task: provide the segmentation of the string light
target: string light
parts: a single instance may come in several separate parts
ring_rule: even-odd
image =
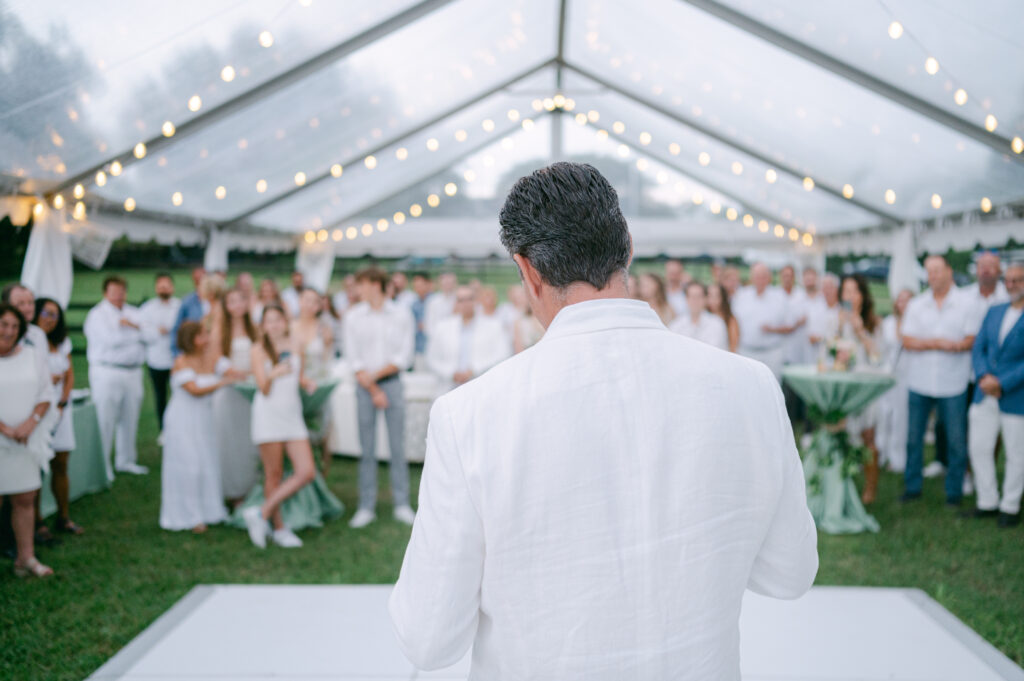
[[[430,208],[435,208],[439,205],[440,201],[440,197],[436,194],[430,194],[427,198],[427,203]]]
[[[332,237],[333,241],[337,242],[341,241],[344,237],[344,231],[339,228],[335,228],[332,233]]]
[[[758,228],[760,232],[765,233],[769,232],[770,226],[766,220],[762,219],[758,223]]]
[[[992,201],[987,197],[982,197],[980,204],[981,210],[986,213],[990,212],[993,206]]]
[[[133,155],[138,159],[142,159],[146,156],[147,150],[146,145],[141,142],[134,146]]]
[[[371,170],[375,169],[377,165],[377,161],[375,157],[369,154],[364,160],[364,164],[367,169]]]
[[[742,219],[744,226],[749,228],[754,226],[754,220],[753,216],[749,214],[745,214]]]
[[[734,175],[741,175],[743,171],[743,165],[738,161],[734,161],[731,165],[731,169]]]
[[[985,128],[990,132],[994,132],[998,125],[998,121],[996,117],[992,114],[988,114],[985,119]]]
[[[1024,150],[1024,139],[1016,135],[1012,140],[1011,145],[1012,150],[1017,154],[1021,154]]]
[[[641,144],[645,146],[649,145],[652,140],[652,136],[647,132],[641,132],[639,136],[639,140]]]
[[[586,115],[589,122],[594,123],[598,122],[600,118],[599,112],[595,110],[589,110]]]
[[[171,198],[173,206],[178,206],[182,205],[183,201],[183,196],[181,192],[174,192]]]
[[[896,200],[896,195],[893,189],[887,189],[884,194],[884,199],[886,203],[890,205],[894,204]]]
[[[353,226],[351,226],[346,229],[346,236],[349,240],[353,240],[357,238],[358,234],[358,230]]]
[[[623,134],[625,131],[625,124],[620,121],[615,121],[612,126],[612,130],[617,134]]]
[[[265,30],[260,33],[258,37],[259,43],[262,47],[266,48],[270,48],[274,43],[274,37],[270,31]]]
[[[337,178],[341,177],[343,173],[343,166],[340,164],[333,164],[330,169],[330,174],[331,172],[332,177]]]
[[[83,221],[86,216],[86,205],[81,201],[75,202],[75,205],[72,214],[73,218],[79,221]]]
[[[421,216],[423,211],[422,207],[419,203],[415,203],[410,206],[409,213],[413,218],[417,218]]]
[[[466,182],[470,183],[474,182],[477,178],[476,172],[472,169],[467,169],[464,174],[464,178]]]
[[[428,150],[432,152],[437,151],[439,147],[439,141],[435,138],[431,138],[426,141],[426,146]]]
[[[298,171],[294,176],[294,181],[297,186],[303,186],[306,182],[306,175],[303,171]]]
[[[123,168],[119,161],[115,160],[110,166],[110,175],[116,177],[121,175]]]
[[[854,188],[849,184],[845,184],[842,188],[842,195],[847,199],[851,199],[854,195]]]
[[[507,116],[510,121],[515,122],[519,120],[520,114],[518,110],[514,109],[511,109],[507,112]]]
[[[387,231],[389,224],[387,220],[382,218],[377,221],[377,227],[378,231],[383,232]]]
[[[39,218],[43,215],[45,208],[44,204],[41,202],[37,202],[33,207],[33,214],[35,218]]]
[[[307,244],[311,244],[315,243],[316,239],[316,235],[311,231],[306,231],[304,238]]]
[[[455,139],[459,142],[463,142],[467,139],[468,135],[466,131],[462,129],[456,131],[454,135]],[[486,130],[486,125],[485,128]]]
[[[808,233],[804,233],[802,237],[802,243],[806,246],[810,247],[813,243],[813,236]]]
[[[162,134],[166,137],[171,137],[175,134],[176,130],[175,125],[171,121],[167,120],[162,125],[161,130]]]
[[[529,118],[525,118],[521,124],[523,129],[527,131],[531,131],[534,127],[534,121]]]
[[[101,170],[96,173],[95,178],[95,184],[100,187],[104,187],[107,182],[107,176],[105,172]]]
[[[805,177],[802,182],[803,188],[807,191],[812,191],[815,186],[814,180],[810,177]]]
[[[77,199],[83,199],[85,191],[83,185],[79,183],[74,186],[73,191],[73,196]]]
[[[712,214],[718,215],[721,211],[722,208],[720,203],[717,201],[712,201],[709,207]]]
[[[326,229],[320,229],[317,233],[316,237],[319,242],[327,242],[329,235]]]
[[[227,65],[221,69],[220,75],[221,79],[226,82],[230,82],[234,80],[236,73],[234,67],[230,65]]]
[[[256,184],[256,189],[258,193],[265,193],[267,189],[267,181],[264,179],[259,179]]]
[[[703,202],[703,196],[699,192],[695,192],[692,197],[692,202],[696,205],[701,205]]]
[[[709,165],[711,160],[710,154],[706,152],[701,152],[698,156],[698,161],[700,165],[705,167]]]
[[[727,209],[726,214],[727,219],[731,221],[736,221],[738,214],[735,208],[731,207]]]
[[[765,179],[769,184],[773,184],[777,181],[778,175],[776,170],[770,168],[765,171]]]
[[[222,185],[215,188],[215,197],[219,200],[223,200],[226,196],[226,188]]]
[[[681,150],[680,145],[674,142],[669,144],[668,149],[671,155],[676,156],[680,154]]]
[[[968,96],[966,92],[963,88],[960,88],[955,91],[954,96],[954,100],[957,105],[962,106],[968,101]]]
[[[198,93],[189,98],[187,105],[190,111],[194,112],[198,112],[202,105],[202,100]]]
[[[373,228],[371,224],[365,223],[361,229],[363,235],[367,237],[373,235]]]
[[[587,125],[588,121],[586,114],[581,112],[576,114],[574,119],[577,124],[581,126]]]
[[[940,195],[934,192],[931,197],[930,202],[932,207],[937,210],[941,208],[942,204],[942,199]]]
[[[492,132],[495,127],[494,121],[490,119],[485,119],[481,124],[483,130],[487,132]]]
[[[133,212],[136,207],[136,201],[131,197],[127,197],[124,202],[124,210],[127,212]]]
[[[933,57],[928,57],[925,62],[925,71],[930,75],[934,75],[938,72],[939,68],[939,62]]]
[[[457,192],[457,185],[452,182],[448,182],[444,187],[444,191],[446,195],[450,197],[454,196]]]
[[[897,21],[893,21],[888,28],[888,34],[893,40],[899,39],[903,35],[904,29],[901,23]]]
[[[395,155],[397,160],[402,161],[406,160],[408,156],[408,151],[405,147],[401,147],[396,150]]]
[[[393,216],[393,220],[396,225],[402,225],[406,221],[406,217],[403,212],[399,211],[400,212],[395,212]]]
[[[776,237],[780,238],[784,237],[785,233],[785,228],[780,224],[776,224],[774,228],[774,233]]]

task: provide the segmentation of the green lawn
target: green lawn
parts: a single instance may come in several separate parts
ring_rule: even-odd
[[[198,583],[386,583],[395,581],[409,532],[383,512],[381,521],[362,531],[351,531],[345,523],[356,503],[356,466],[352,460],[335,459],[327,483],[348,509],[344,518],[301,534],[306,546],[298,551],[254,550],[243,530],[214,528],[204,536],[163,532],[157,525],[160,494],[159,452],[154,442],[156,425],[148,388],[140,428],[141,461],[153,471],[146,477],[120,476],[110,492],[84,498],[72,505],[73,518],[88,529],[85,536],[64,539],[59,547],[40,550],[40,558],[57,569],[57,577],[43,581],[17,581],[6,568],[0,571],[0,678],[27,681],[34,679],[81,679],[89,675]],[[817,584],[915,587],[921,588],[1019,664],[1024,663],[1024,530],[999,531],[993,522],[966,521],[944,507],[941,480],[926,480],[925,501],[905,508],[896,501],[903,485],[899,475],[883,475],[878,501],[871,509],[883,526],[880,534],[843,537],[820,535],[821,566]],[[413,492],[418,488],[419,467],[413,466]],[[78,356],[75,361],[84,380],[84,357]],[[384,511],[390,498],[385,489],[381,496]],[[79,291],[90,283],[79,278]]]

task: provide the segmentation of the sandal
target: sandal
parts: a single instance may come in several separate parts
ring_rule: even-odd
[[[80,526],[69,519],[65,520],[59,520],[55,525],[56,532],[75,535],[82,535],[86,531]]]
[[[45,525],[41,525],[35,530],[34,537],[35,544],[51,548],[61,543],[60,540],[55,537]]]
[[[54,575],[54,571],[50,567],[43,564],[33,557],[26,564],[22,565],[15,563],[14,568],[14,573],[17,578],[27,578],[32,577],[39,578],[43,578]]]

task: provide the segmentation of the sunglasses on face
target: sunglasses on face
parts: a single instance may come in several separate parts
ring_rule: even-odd
[[[54,319],[58,319],[58,313],[45,309],[40,312],[38,316],[41,318]]]

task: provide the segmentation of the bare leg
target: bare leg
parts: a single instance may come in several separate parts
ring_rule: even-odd
[[[280,485],[283,472],[283,443],[265,443],[259,445],[260,454],[264,471],[264,491],[265,501],[261,508],[261,516],[269,521],[273,516],[274,527],[280,527],[282,523],[280,516],[276,508],[270,505],[269,501]]]
[[[34,549],[34,523],[35,515],[34,500],[38,493],[38,489],[10,496],[12,507],[12,526],[14,531],[17,549],[16,565],[25,566],[35,558]]]
[[[57,517],[59,523],[66,524],[70,521],[69,512],[69,488],[68,465],[69,451],[55,452],[55,457],[51,462],[51,489],[57,504]]]
[[[875,440],[875,431],[872,427],[863,431],[861,435],[864,445],[871,451],[872,461],[864,466],[865,484],[864,490],[862,494],[862,501],[865,505],[873,503],[876,497],[879,474],[879,454]]]
[[[279,508],[282,503],[315,478],[315,465],[311,447],[309,440],[298,440],[284,443],[284,448],[292,464],[294,474],[275,488],[267,497],[263,507],[264,517],[268,517],[268,511],[273,512],[275,529],[279,529],[284,526],[280,518]]]

